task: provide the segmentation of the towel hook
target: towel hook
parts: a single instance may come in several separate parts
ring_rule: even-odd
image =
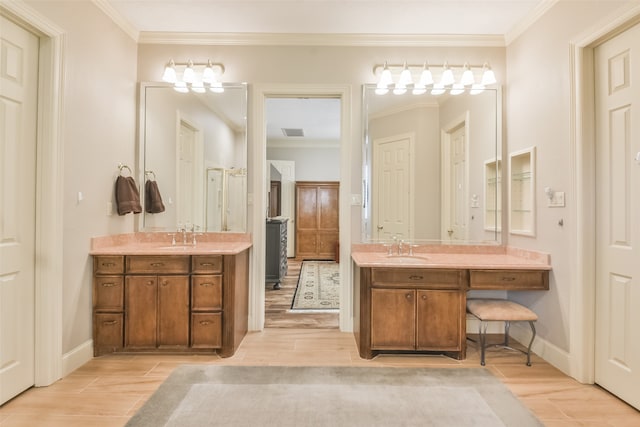
[[[129,174],[129,176],[132,176],[132,171],[129,166],[128,166],[124,164],[120,164],[118,165],[120,176],[122,176],[122,172],[124,168],[125,169],[128,170]]]
[[[152,175],[153,177],[154,182],[156,180],[156,176],[154,172],[155,171],[149,170],[147,171],[145,171],[145,175]]]

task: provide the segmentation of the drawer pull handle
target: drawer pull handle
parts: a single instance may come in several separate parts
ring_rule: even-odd
[[[501,281],[515,281],[516,279],[516,277],[510,276],[503,276],[501,279]]]
[[[205,267],[208,266],[214,266],[214,263],[204,262],[202,263],[200,263],[200,265]]]
[[[200,321],[200,323],[199,321],[200,325],[206,326],[212,323],[213,322],[207,321]]]
[[[419,275],[413,275],[409,276],[409,279],[412,280],[422,280],[423,278],[423,276]]]
[[[103,324],[104,325],[108,326],[117,324],[119,322],[116,320],[112,320],[108,321],[104,321]]]
[[[162,262],[158,262],[154,263],[149,264],[154,267],[159,267],[164,266],[164,263]]]
[[[107,267],[111,267],[115,266],[115,263],[111,262],[104,262],[103,261],[102,266]]]
[[[200,287],[201,286],[207,287],[214,286],[214,284],[209,282],[202,282],[204,283],[200,283]]]
[[[116,284],[111,282],[105,282],[107,283],[102,283],[101,286],[104,287],[112,287],[116,286]]]

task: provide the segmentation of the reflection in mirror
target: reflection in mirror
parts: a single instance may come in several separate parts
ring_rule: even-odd
[[[145,207],[141,229],[146,231],[161,230],[175,230],[180,227],[210,232],[221,231],[245,232],[247,213],[247,142],[246,138],[247,88],[245,84],[224,84],[224,92],[186,93],[176,92],[172,86],[160,84],[142,84],[140,96],[140,145],[140,162],[145,180],[155,179],[160,194],[166,209],[162,212],[152,213],[148,201],[142,200]]]
[[[467,92],[457,95],[447,93],[440,95],[414,95],[409,91],[403,95],[375,95],[375,85],[363,85],[364,142],[363,161],[363,241],[389,241],[395,237],[408,241],[439,241],[453,244],[476,243],[498,244],[501,219],[500,172],[496,165],[500,165],[501,141],[500,135],[501,119],[499,89],[487,89],[473,96]]]

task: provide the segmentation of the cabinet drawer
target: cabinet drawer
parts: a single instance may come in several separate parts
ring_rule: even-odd
[[[207,349],[222,348],[222,313],[192,313],[191,318],[191,347],[195,348]]]
[[[144,273],[183,274],[189,272],[190,262],[190,257],[187,255],[173,256],[151,256],[138,255],[134,256],[126,256],[126,273]]]
[[[123,348],[123,314],[119,313],[96,313],[93,320],[94,338],[94,355],[98,355],[115,351]]]
[[[549,290],[549,272],[546,270],[470,270],[470,289],[495,289],[518,290]]]
[[[94,256],[94,274],[122,274],[124,270],[124,256],[119,255],[117,256]]]
[[[374,287],[380,286],[389,287],[418,287],[442,289],[458,289],[464,287],[466,270],[423,269],[403,268],[384,269],[375,267],[372,271],[372,283]]]
[[[96,276],[94,280],[93,305],[94,309],[98,311],[113,311],[117,312],[123,310],[124,281],[122,276]]]
[[[192,258],[192,271],[194,274],[221,273],[223,270],[223,255],[194,255]]]
[[[194,311],[214,311],[222,309],[222,275],[193,275],[191,278],[191,309]]]

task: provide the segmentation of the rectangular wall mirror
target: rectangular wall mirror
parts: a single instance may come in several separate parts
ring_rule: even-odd
[[[143,210],[138,228],[142,231],[154,231],[175,230],[179,227],[193,228],[200,231],[217,232],[247,232],[247,84],[223,84],[223,92],[185,93],[177,92],[172,86],[159,83],[143,83],[140,87],[140,157],[139,165]],[[154,181],[164,206],[164,211],[144,193],[149,181]]]
[[[501,185],[486,185],[486,163],[491,160],[497,165],[502,151],[501,130],[501,95],[499,89],[486,89],[476,95],[466,91],[455,96],[448,91],[440,95],[424,94],[415,96],[409,91],[402,95],[390,93],[381,96],[375,93],[375,85],[363,85],[363,122],[364,127],[363,164],[363,241],[388,241],[395,237],[409,241],[427,241],[457,244],[496,244],[500,242]]]

